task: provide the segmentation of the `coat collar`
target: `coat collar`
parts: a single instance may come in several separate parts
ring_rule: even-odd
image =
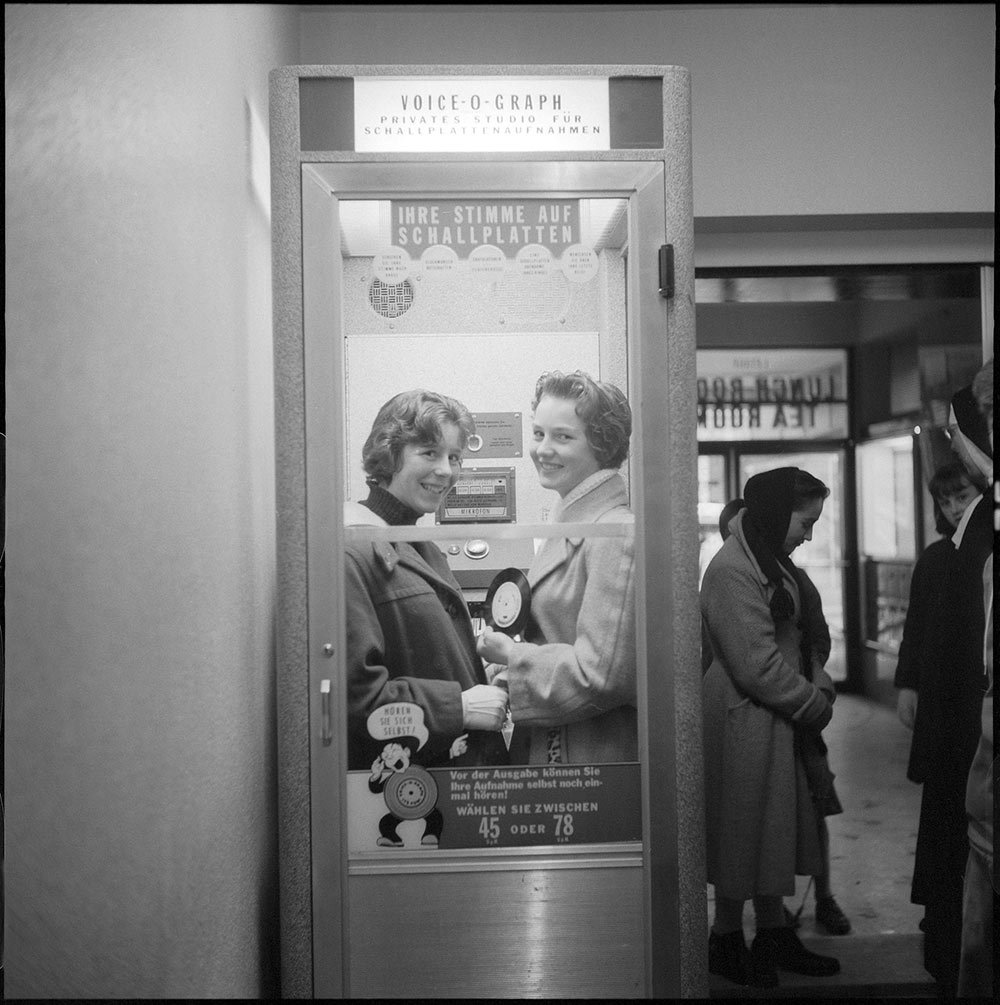
[[[463,596],[454,584],[445,579],[428,563],[414,546],[408,542],[393,543],[388,541],[372,539],[371,544],[373,553],[378,563],[387,573],[391,574],[397,565],[402,565],[416,572],[427,580],[464,600]],[[388,527],[388,523],[366,507],[354,502],[349,501],[344,504],[344,527]],[[430,547],[437,547],[431,542]]]
[[[774,588],[774,584],[770,581],[758,562],[746,539],[743,523],[748,511],[744,509],[739,511],[730,523],[731,537],[735,538],[750,564],[755,575],[765,588]],[[797,587],[797,581],[784,564],[779,563],[781,574],[785,581]]]
[[[737,542],[751,566],[755,575],[763,585],[767,586],[769,582],[767,575],[763,571],[747,541],[743,523],[747,513],[747,509],[741,509],[730,522],[731,537]]]
[[[551,523],[574,523],[597,522],[610,511],[628,506],[628,497],[625,482],[616,470],[604,469],[585,479],[553,508]],[[529,571],[529,581],[532,586],[570,559],[582,543],[583,538],[549,538],[544,543]]]
[[[394,549],[399,565],[409,568],[440,589],[446,591],[453,596],[464,601],[464,596],[456,584],[443,577],[421,554],[414,545],[408,542],[399,542]],[[429,549],[438,547],[432,542],[427,542],[426,545]]]
[[[552,523],[590,522],[598,519],[611,509],[627,506],[628,498],[624,481],[618,472],[612,469],[602,469],[582,481],[553,507]]]
[[[357,502],[347,501],[344,505],[343,517],[345,527],[388,527],[387,522],[369,509]],[[398,562],[399,556],[392,543],[387,541],[372,540],[372,550],[377,560],[387,573],[391,573]]]

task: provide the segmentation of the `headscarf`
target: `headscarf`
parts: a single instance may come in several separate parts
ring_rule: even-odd
[[[775,588],[770,601],[770,610],[775,621],[790,619],[794,614],[794,601],[784,584],[783,565],[796,580],[796,569],[790,557],[784,553],[784,545],[794,506],[794,487],[798,468],[789,466],[774,469],[755,475],[749,479],[744,487],[744,499],[747,513],[743,521],[744,536],[751,551],[768,580]]]

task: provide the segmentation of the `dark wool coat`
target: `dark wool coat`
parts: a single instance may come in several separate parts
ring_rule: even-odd
[[[732,533],[705,571],[700,597],[705,639],[711,644],[712,661],[703,678],[704,741],[708,880],[715,886],[717,896],[743,901],[757,895],[786,896],[794,894],[796,875],[817,875],[822,869],[817,814],[810,797],[804,767],[794,751],[794,724],[819,726],[827,721],[834,692],[829,676],[817,667],[811,682],[800,671],[800,598],[797,584],[789,574],[784,585],[795,601],[795,616],[775,623],[768,606],[773,589],[748,547],[743,531],[744,510],[731,522]]]
[[[907,612],[900,644],[894,681],[896,687],[916,690],[919,695],[907,773],[911,781],[923,783],[941,755],[939,747],[942,732],[947,733],[948,701],[941,696],[954,689],[954,679],[959,672],[952,647],[938,637],[942,622],[953,621],[950,598],[943,593],[957,557],[956,549],[949,538],[943,538],[927,546],[916,562],[911,579]],[[945,735],[945,741],[950,746],[954,737]]]
[[[422,707],[430,739],[414,760],[425,765],[446,764],[453,766],[508,763],[506,748],[500,733],[464,730],[461,693],[474,685],[487,683],[482,660],[478,657],[468,607],[445,557],[433,542],[389,542],[349,531],[346,547],[345,589],[349,723],[349,770],[369,769],[381,745],[370,738],[366,725],[369,714],[377,707],[395,702],[412,702]],[[364,523],[385,526],[384,522],[360,505],[345,506],[345,522],[350,526]],[[449,747],[462,733],[468,733],[468,753],[449,760]]]
[[[969,519],[960,550],[947,538],[929,545],[914,567],[908,608],[895,679],[896,686],[916,689],[918,697],[907,777],[924,785],[916,844],[911,901],[928,906],[945,900],[958,905],[968,852],[965,794],[969,773],[981,734],[981,713],[983,701],[983,648],[984,626],[982,568],[992,546],[992,507],[981,499]]]

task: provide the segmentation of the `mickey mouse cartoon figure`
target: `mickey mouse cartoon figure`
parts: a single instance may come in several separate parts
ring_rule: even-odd
[[[385,744],[380,754],[373,763],[368,783],[370,791],[374,793],[382,792],[388,811],[379,822],[380,835],[376,842],[379,847],[402,847],[404,843],[395,828],[404,820],[423,819],[425,823],[421,846],[434,847],[438,845],[443,823],[443,816],[436,806],[438,794],[437,785],[432,775],[419,765],[411,764],[411,758],[421,745],[416,737],[402,737]]]

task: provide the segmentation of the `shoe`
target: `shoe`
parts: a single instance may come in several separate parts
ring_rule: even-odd
[[[439,841],[438,837],[432,834],[425,834],[421,839],[421,846],[431,846],[436,847],[439,845]]]
[[[778,973],[773,961],[758,954],[754,955],[751,951],[750,956],[750,977],[749,984],[754,987],[767,989],[777,987],[779,983]]]
[[[785,926],[794,930],[800,928],[800,921],[798,915],[792,913],[787,907],[783,907]]]
[[[744,940],[742,930],[719,935],[710,931],[709,944],[709,972],[743,986],[774,987],[778,984],[777,972],[772,970],[771,975],[758,973]]]
[[[737,984],[744,985],[748,983],[750,968],[749,954],[741,930],[720,935],[710,930],[709,939],[708,968],[710,973],[723,977]]]
[[[400,838],[392,839],[381,835],[376,841],[376,845],[380,847],[403,847],[404,843]]]
[[[816,954],[805,948],[798,936],[792,929],[783,926],[775,928],[765,928],[758,930],[751,948],[751,956],[763,971],[769,966],[799,974],[811,976],[832,976],[840,971],[840,965],[837,959]]]
[[[833,935],[847,935],[851,930],[851,923],[832,896],[816,900],[815,921]]]

